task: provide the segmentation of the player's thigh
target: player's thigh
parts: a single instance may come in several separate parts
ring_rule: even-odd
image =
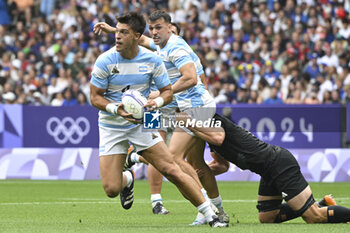
[[[174,125],[176,121],[176,109],[174,108],[168,108],[164,107],[160,109],[160,111],[162,114],[162,122],[164,122],[166,123],[166,127],[164,124],[162,124],[160,129],[158,130],[161,135],[166,143],[167,145],[167,137],[169,134],[171,135],[175,128],[174,129]]]
[[[120,190],[122,186],[123,178],[122,174],[123,166],[125,162],[126,154],[115,154],[117,155],[112,155],[100,156],[100,172],[102,184],[105,190],[108,195],[113,196],[113,193],[119,193]]]
[[[297,195],[291,199],[287,201],[288,205],[294,210],[296,211],[301,209],[310,197],[312,194],[312,190],[311,192],[310,186],[307,186],[306,188]]]
[[[138,153],[139,151],[143,156],[142,152],[149,148],[153,147],[155,145],[159,142],[163,142],[163,140],[161,136],[158,131],[145,131],[142,127],[142,125],[139,125],[135,127],[131,129],[130,129],[126,135],[128,141],[129,139],[130,143],[132,143]],[[146,160],[148,160],[147,157]]]
[[[161,141],[151,147],[147,148],[146,150],[142,151],[142,156],[153,165],[156,169],[162,173],[167,172],[175,165],[173,158],[169,151],[169,150],[164,142],[165,141]]]
[[[190,146],[194,145],[194,144],[196,140],[193,136],[187,133],[180,129],[177,129],[174,131],[169,144],[169,149],[171,153],[175,158],[176,159],[184,159],[187,151],[188,150]]]
[[[164,141],[165,142],[166,142],[167,132],[162,130],[158,130],[158,131],[160,135]]]
[[[197,137],[194,137],[194,143],[188,149],[185,154],[187,161],[193,166],[198,169],[204,166],[208,166],[207,165],[204,160],[204,154],[205,146],[205,142],[201,139]]]

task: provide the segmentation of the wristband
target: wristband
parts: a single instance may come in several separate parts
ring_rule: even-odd
[[[156,103],[157,107],[158,108],[162,107],[164,103],[164,99],[163,98],[159,96],[160,97],[155,98],[154,101]]]
[[[117,111],[118,105],[113,103],[110,103],[106,105],[106,111],[113,114],[113,115],[117,115]]]

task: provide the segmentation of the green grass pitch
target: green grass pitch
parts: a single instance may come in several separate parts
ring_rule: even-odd
[[[164,182],[162,196],[166,207],[170,210],[171,214],[166,216],[157,216],[152,214],[151,210],[149,190],[147,181],[135,181],[135,201],[133,207],[129,210],[125,210],[121,207],[119,197],[110,200],[105,195],[100,181],[42,181],[20,180],[1,180],[0,185],[0,232],[116,232],[153,232],[179,233],[192,232],[250,232],[259,233],[270,232],[350,232],[350,224],[305,224],[301,218],[281,224],[259,224],[257,217],[256,202],[258,183],[254,182],[219,182],[219,188],[224,201],[224,206],[231,218],[230,228],[224,229],[211,229],[208,225],[202,226],[188,226],[194,219],[196,215],[196,209],[180,195],[175,186],[168,182]],[[332,193],[339,204],[350,208],[350,183],[310,183],[316,199],[322,198],[324,194]]]

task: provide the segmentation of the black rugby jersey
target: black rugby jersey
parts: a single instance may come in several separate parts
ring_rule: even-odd
[[[221,122],[221,127],[223,127],[225,131],[225,138],[221,146],[217,146],[210,144],[209,145],[212,150],[227,160],[233,163],[237,166],[242,169],[248,169],[258,174],[262,175],[268,170],[270,163],[276,159],[276,147],[268,144],[260,140],[251,133],[233,122],[229,119],[221,116],[215,113],[214,119]]]

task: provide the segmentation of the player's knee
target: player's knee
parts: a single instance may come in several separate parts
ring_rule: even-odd
[[[204,159],[195,159],[190,160],[187,160],[191,165],[194,169],[200,169],[204,170],[208,169],[209,171],[209,168],[205,161],[204,160]]]
[[[174,156],[174,162],[180,166],[181,167],[184,162],[185,164],[185,160],[180,156]]]
[[[111,198],[113,198],[119,195],[120,190],[115,186],[113,186],[106,184],[108,185],[104,185],[104,190],[107,196]]]
[[[274,221],[276,217],[277,216],[262,214],[264,213],[259,213],[258,217],[261,224],[262,223],[274,223]]]
[[[160,171],[169,181],[173,182],[173,183],[177,181],[177,177],[179,173],[179,170],[181,169],[176,169],[176,167],[172,166],[167,166],[163,167]]]
[[[176,150],[177,149],[170,146],[169,149],[170,154],[175,157],[178,155],[178,151]]]

